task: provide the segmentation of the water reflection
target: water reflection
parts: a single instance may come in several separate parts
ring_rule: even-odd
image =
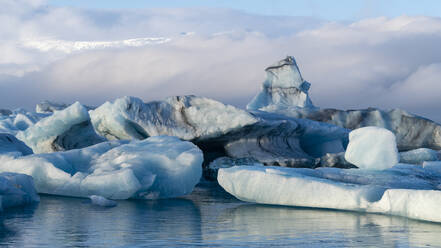
[[[192,242],[196,240],[201,240],[201,220],[199,211],[190,199],[176,199],[156,201],[121,201],[116,208],[104,208],[92,205],[88,200],[64,197],[42,196],[40,205],[33,216],[29,216],[24,219],[20,218],[11,218],[15,221],[3,225],[1,233],[9,234],[10,238],[8,241],[0,240],[0,246],[9,242],[15,247],[38,246],[49,247],[62,247],[66,246],[85,247],[106,247],[118,245],[144,244],[159,245],[168,242],[178,243]],[[17,231],[14,233],[7,232],[12,228]]]
[[[371,214],[363,214],[352,212],[286,207],[252,204],[248,204],[225,210],[218,218],[218,222],[235,228],[231,230],[209,237],[211,239],[227,240],[233,237],[245,237],[249,240],[270,243],[276,240],[280,244],[293,244],[319,247],[324,245],[334,247],[343,245],[345,246],[388,247],[431,246],[437,247],[441,246],[439,235],[441,231],[441,225],[437,224],[412,220],[400,217]]]
[[[14,240],[19,236],[23,234],[19,231],[21,230],[26,226],[29,221],[33,216],[35,211],[37,208],[38,204],[35,204],[22,207],[7,209],[0,213],[0,246],[7,244],[15,244]],[[18,225],[9,225],[9,223],[15,223],[19,221]]]
[[[92,205],[88,200],[62,197],[42,196],[38,206],[5,211],[1,214],[0,231],[0,246],[23,247],[87,247],[132,246],[143,247],[212,246],[237,246],[260,247],[264,246],[347,247],[376,247],[441,246],[441,241],[438,237],[441,232],[441,225],[389,216],[338,211],[258,205],[240,202],[226,193],[216,185],[208,184],[197,188],[193,194],[185,198],[154,201],[120,201],[116,208],[104,208]]]

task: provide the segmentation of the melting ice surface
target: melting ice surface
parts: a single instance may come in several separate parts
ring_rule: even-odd
[[[432,168],[441,165],[440,163],[427,168],[416,165],[399,164],[390,169],[381,171],[353,169],[345,170],[334,168],[324,168],[312,169],[250,166],[238,166],[218,170],[218,182],[225,190],[243,201],[267,204],[334,209],[378,213],[402,216],[426,221],[441,222],[441,213],[438,209],[441,201],[441,176],[440,171]]]

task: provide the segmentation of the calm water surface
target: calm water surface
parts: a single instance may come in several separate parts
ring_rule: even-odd
[[[0,246],[22,247],[180,247],[204,246],[215,247],[236,247],[240,246],[257,247],[420,247],[441,247],[441,225],[402,218],[371,214],[360,214],[351,212],[257,205],[240,202],[227,194],[216,185],[211,183],[204,183],[197,187],[192,195],[176,199],[152,201],[120,201],[116,208],[104,208],[92,205],[88,200],[62,197],[42,196],[39,204],[35,206],[1,212],[0,227]]]

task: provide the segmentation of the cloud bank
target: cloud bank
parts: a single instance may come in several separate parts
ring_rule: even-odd
[[[330,107],[348,109],[371,107],[390,108],[400,108],[441,122],[441,48],[441,19],[421,16],[415,17],[403,16],[391,19],[383,17],[365,19],[354,22],[328,22],[305,17],[277,17],[253,15],[228,9],[158,9],[136,10],[90,10],[47,6],[43,1],[21,1],[0,0],[0,10],[0,108],[30,107],[44,99],[68,102],[78,100],[85,104],[96,105],[123,95],[132,95],[140,97],[146,101],[160,99],[173,95],[195,94],[214,98],[237,106],[242,107],[257,93],[264,78],[264,67],[288,55],[295,56],[305,79],[313,84],[310,91],[313,102],[323,108]]]

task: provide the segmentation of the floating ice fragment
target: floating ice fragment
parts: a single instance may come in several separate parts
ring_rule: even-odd
[[[390,168],[399,163],[399,156],[395,136],[392,132],[386,129],[377,127],[364,127],[351,131],[349,135],[349,142],[345,154],[345,159],[349,162],[355,165],[361,169],[378,169],[378,170]]]
[[[102,196],[96,195],[92,195],[89,197],[91,200],[92,204],[99,206],[106,207],[113,207],[117,206],[117,202],[112,200],[110,200]]]
[[[436,190],[441,181],[441,174],[435,175],[420,166],[412,165],[401,165],[388,170],[379,171],[354,169],[346,170],[334,168],[310,169],[252,166],[241,166],[219,169],[218,176],[218,182],[225,190],[241,200],[250,202],[291,206],[322,208],[378,213],[402,216],[426,221],[441,222],[441,213],[439,209],[441,202],[441,191]]]

